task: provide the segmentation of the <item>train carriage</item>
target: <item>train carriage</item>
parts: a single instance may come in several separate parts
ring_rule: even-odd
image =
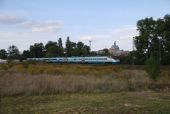
[[[30,61],[28,60],[35,61],[41,61],[55,63],[80,63],[95,64],[115,64],[119,63],[119,60],[114,59],[110,57],[104,56],[101,56],[97,57],[63,57],[47,58],[29,58],[26,60]]]

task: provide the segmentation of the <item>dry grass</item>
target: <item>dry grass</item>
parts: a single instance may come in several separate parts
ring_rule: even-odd
[[[169,91],[170,85],[170,71],[166,70],[162,70],[161,76],[158,81],[153,81],[149,79],[145,71],[141,69],[126,69],[119,66],[105,65],[101,66],[93,65],[67,65],[45,64],[31,64],[23,63],[25,64],[5,65],[0,65],[0,96],[10,96],[24,94],[24,95],[41,94],[46,94],[69,93],[94,93],[126,91],[140,91],[152,89],[153,90],[165,91]]]

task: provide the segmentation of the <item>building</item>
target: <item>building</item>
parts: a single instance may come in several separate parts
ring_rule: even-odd
[[[119,46],[115,43],[117,42],[115,40],[114,45],[113,44],[109,50],[110,55],[115,56],[125,55],[125,56],[129,54],[129,51],[120,50]]]
[[[117,42],[115,40],[114,45],[112,45],[110,49],[107,49],[107,48],[99,50],[95,52],[97,55],[108,55],[113,57],[117,57],[123,55],[123,56],[127,56],[129,53],[129,51],[120,50],[119,46],[115,43]]]

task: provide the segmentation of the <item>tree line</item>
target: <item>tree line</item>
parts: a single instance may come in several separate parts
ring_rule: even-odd
[[[80,56],[88,56],[90,53],[90,47],[86,45],[82,42],[80,42],[80,41],[76,43],[71,41],[69,37],[67,37],[67,39],[65,43],[65,48],[63,47],[62,38],[60,38],[59,37],[58,42],[54,41],[48,41],[45,45],[42,43],[35,43],[34,45],[30,45],[29,49],[28,50],[24,50],[21,54],[19,50],[16,45],[9,46],[9,48],[7,50],[3,49],[0,50],[0,59],[16,59],[23,60],[27,58],[34,58],[51,57],[63,57]]]

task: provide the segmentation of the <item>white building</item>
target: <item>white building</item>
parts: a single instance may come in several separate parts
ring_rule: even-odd
[[[117,42],[115,40],[114,45],[113,44],[109,50],[109,53],[113,56],[127,55],[128,55],[129,51],[120,50],[119,46],[115,43]]]

